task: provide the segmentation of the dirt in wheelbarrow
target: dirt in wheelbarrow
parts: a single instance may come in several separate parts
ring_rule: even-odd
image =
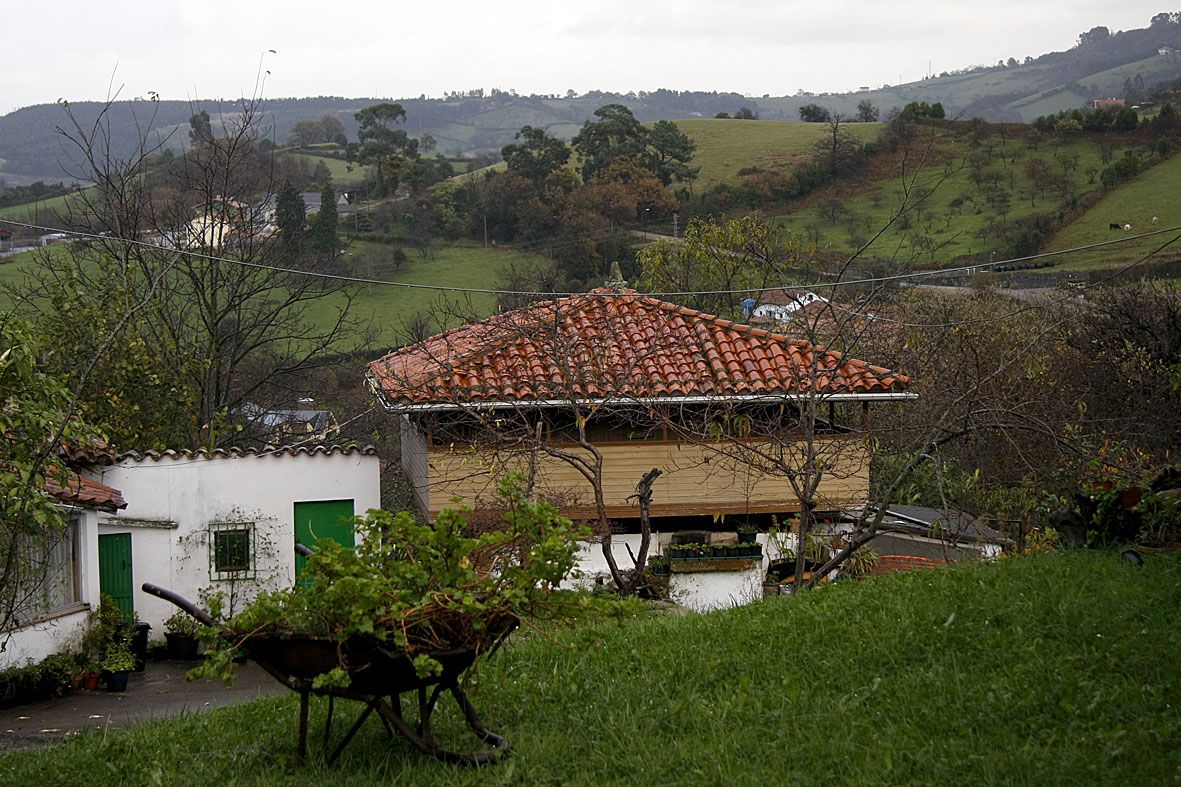
[[[287,689],[251,661],[241,665],[236,684],[230,688],[215,680],[186,681],[185,675],[195,662],[148,661],[144,672],[132,673],[126,692],[91,691],[79,690],[60,698],[0,709],[0,752],[60,743],[87,729],[117,728],[183,714],[193,714],[273,695],[286,693]]]

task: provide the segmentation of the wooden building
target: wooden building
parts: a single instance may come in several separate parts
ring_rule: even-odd
[[[455,500],[474,507],[492,498],[497,480],[507,471],[519,471],[572,517],[590,516],[596,507],[588,470],[597,478],[607,516],[618,521],[637,517],[636,484],[654,466],[662,471],[653,488],[651,513],[654,518],[761,516],[798,511],[799,503],[782,471],[811,457],[825,468],[816,497],[819,510],[837,510],[867,500],[870,458],[861,432],[842,423],[862,423],[870,403],[911,399],[905,375],[800,341],[622,289],[601,289],[539,303],[450,330],[371,362],[368,381],[385,408],[401,415],[402,464],[420,507],[431,519]],[[803,407],[818,415],[808,451],[798,425]]]

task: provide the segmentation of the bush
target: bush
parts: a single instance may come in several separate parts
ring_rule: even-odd
[[[10,707],[24,703],[64,696],[70,691],[73,679],[80,666],[77,657],[68,653],[52,654],[43,661],[0,671],[0,708]]]
[[[237,635],[225,639],[206,629],[207,661],[194,674],[232,679],[235,655],[245,640],[294,635],[347,642],[353,638],[367,639],[404,652],[422,674],[435,674],[441,667],[431,654],[455,648],[485,654],[502,641],[520,616],[535,615],[560,605],[566,596],[554,592],[576,563],[577,539],[587,534],[545,501],[532,502],[522,493],[519,477],[509,476],[500,483],[500,494],[505,506],[503,527],[469,538],[466,511],[443,510],[434,525],[420,523],[410,514],[371,510],[366,518],[357,520],[359,544],[350,549],[322,538],[307,563],[299,587],[263,594],[225,624]],[[348,686],[350,678],[343,664],[316,679],[324,685]],[[218,603],[214,598],[210,614],[219,617]]]

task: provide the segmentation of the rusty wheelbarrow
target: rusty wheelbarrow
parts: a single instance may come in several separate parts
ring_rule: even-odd
[[[298,760],[306,760],[310,694],[329,697],[324,733],[325,752],[331,737],[335,698],[362,702],[366,708],[328,757],[329,765],[337,759],[365,721],[375,710],[391,739],[396,731],[423,753],[449,763],[468,765],[492,764],[511,749],[509,742],[483,725],[459,683],[462,676],[473,664],[478,654],[472,650],[453,650],[430,653],[443,666],[439,674],[420,678],[410,657],[377,641],[355,637],[342,644],[334,639],[288,635],[246,638],[240,646],[244,652],[275,679],[300,695],[298,742]],[[449,692],[476,738],[493,748],[459,753],[441,747],[433,737],[430,718],[443,691]],[[150,583],[142,584],[143,591],[171,602],[206,626],[219,628],[228,639],[239,636],[184,597]],[[351,684],[347,687],[313,687],[313,678],[347,663]],[[403,715],[402,694],[417,693],[418,721],[412,725]],[[514,621],[497,641],[501,641],[515,625]]]

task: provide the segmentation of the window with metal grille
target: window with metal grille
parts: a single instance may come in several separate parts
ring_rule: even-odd
[[[229,522],[227,523],[215,523],[210,526],[210,579],[253,579],[255,575],[255,527],[253,522]]]

